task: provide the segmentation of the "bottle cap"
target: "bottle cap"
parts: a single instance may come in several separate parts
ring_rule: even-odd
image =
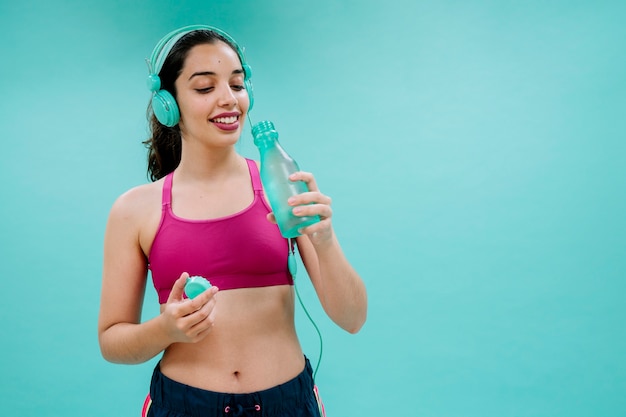
[[[206,290],[210,288],[211,286],[210,282],[203,277],[199,276],[193,276],[187,278],[185,286],[184,291],[188,298],[192,299],[196,297]]]

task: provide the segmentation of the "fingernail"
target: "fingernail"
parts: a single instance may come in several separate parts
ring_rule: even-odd
[[[288,204],[293,205],[295,202],[295,198],[292,197],[288,199]]]

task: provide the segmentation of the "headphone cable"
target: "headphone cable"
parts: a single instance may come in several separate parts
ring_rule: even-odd
[[[313,326],[318,336],[319,340],[319,354],[318,358],[313,374],[313,379],[315,380],[319,367],[321,363],[323,351],[323,338],[320,330],[316,323],[305,306],[300,295],[298,288],[298,284],[296,278],[297,268],[297,264],[295,258],[295,245],[292,244],[292,239],[288,237],[289,253],[288,266],[294,282],[294,286],[297,298],[305,314],[310,322]]]

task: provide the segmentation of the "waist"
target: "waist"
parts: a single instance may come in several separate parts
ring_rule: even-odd
[[[183,384],[210,391],[234,393],[243,393],[263,390],[291,379],[301,371],[303,366],[303,352],[295,334],[288,334],[247,337],[235,342],[224,340],[206,340],[193,344],[176,344],[169,347],[164,354],[160,363],[160,368],[164,375]]]
[[[154,406],[165,406],[169,409],[197,417],[209,415],[223,415],[231,410],[256,408],[258,412],[263,410],[263,415],[269,414],[280,415],[282,411],[297,408],[311,401],[314,385],[311,366],[307,358],[301,357],[301,361],[304,365],[300,366],[300,370],[293,378],[264,390],[246,393],[230,393],[207,390],[186,385],[168,377],[161,372],[161,364],[156,365],[152,378],[150,389],[150,397]]]

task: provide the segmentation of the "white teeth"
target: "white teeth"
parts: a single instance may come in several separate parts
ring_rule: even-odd
[[[229,117],[222,117],[214,119],[212,120],[215,122],[225,124],[231,124],[236,122],[238,118],[237,116],[233,116]]]

